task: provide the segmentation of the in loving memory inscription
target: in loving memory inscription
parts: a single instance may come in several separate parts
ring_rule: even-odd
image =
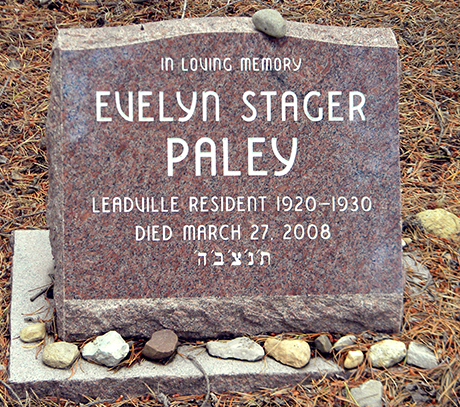
[[[186,338],[287,331],[397,330],[400,324],[403,286],[401,268],[398,133],[398,66],[396,42],[390,30],[350,29],[289,23],[287,37],[275,40],[255,31],[249,18],[157,22],[141,26],[87,30],[61,30],[54,45],[52,69],[52,93],[48,125],[50,161],[50,194],[48,214],[53,252],[57,266],[56,303],[60,335],[74,340],[116,328],[124,335],[150,335],[155,328],[171,328]]]

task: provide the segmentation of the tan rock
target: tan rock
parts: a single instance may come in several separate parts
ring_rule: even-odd
[[[456,240],[460,240],[460,218],[456,216],[456,215],[441,208],[433,210],[426,210],[421,212],[416,215],[416,218],[420,224],[421,227],[427,232],[443,238]]]
[[[355,368],[360,365],[363,361],[364,359],[364,355],[362,351],[358,350],[354,351],[349,351],[345,359],[344,363],[344,367],[347,369],[351,369]]]
[[[402,342],[394,340],[388,339],[376,343],[369,348],[369,357],[372,367],[381,367],[388,368],[393,366],[403,360],[407,352],[406,345]]]
[[[64,369],[70,368],[74,362],[80,354],[77,346],[71,343],[65,342],[56,342],[46,345],[44,349],[43,348],[42,360],[45,365],[55,368]]]
[[[403,243],[404,243],[403,247],[410,245],[412,243],[412,239],[408,237],[406,237],[402,239]]]
[[[19,336],[22,341],[27,343],[40,341],[44,339],[46,334],[46,327],[44,323],[36,323],[25,326],[21,330]]]
[[[297,368],[301,368],[308,364],[311,355],[310,351],[310,347],[307,342],[295,339],[279,340],[274,338],[270,338],[265,341],[264,348],[267,354],[283,364]]]

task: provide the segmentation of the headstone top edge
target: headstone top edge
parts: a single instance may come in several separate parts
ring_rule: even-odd
[[[249,17],[206,17],[206,24],[203,23],[204,18],[192,18],[177,20],[168,20],[135,25],[97,28],[72,28],[59,30],[54,47],[64,51],[74,51],[103,48],[117,47],[189,35],[202,34],[229,33],[246,33],[257,34],[264,38],[270,38],[257,31]],[[340,45],[347,45],[367,47],[398,48],[396,39],[391,29],[387,28],[372,28],[327,26],[288,21],[286,37],[297,38],[322,42],[334,43]],[[274,41],[279,39],[270,39]]]

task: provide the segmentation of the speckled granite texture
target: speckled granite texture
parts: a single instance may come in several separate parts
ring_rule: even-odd
[[[319,331],[398,330],[402,311],[403,278],[401,268],[398,110],[399,74],[396,40],[389,29],[351,29],[288,23],[286,38],[275,40],[255,31],[248,18],[212,19],[168,21],[137,26],[84,30],[61,30],[54,46],[52,68],[52,89],[47,136],[50,159],[50,189],[48,215],[53,253],[57,268],[55,291],[60,335],[67,339],[80,339],[116,328],[129,336],[149,336],[154,328],[171,328],[184,337],[211,337],[249,333],[307,330]]]

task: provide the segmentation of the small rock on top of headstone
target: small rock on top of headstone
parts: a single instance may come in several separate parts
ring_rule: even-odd
[[[441,208],[431,210],[426,210],[421,212],[416,215],[416,218],[421,227],[427,232],[443,238],[456,240],[460,240],[460,218],[454,214]]]
[[[330,340],[328,336],[326,335],[320,335],[319,337],[315,339],[314,343],[317,350],[322,353],[328,353],[331,351],[332,345]]]
[[[142,352],[142,355],[150,359],[159,360],[167,358],[173,355],[178,345],[178,338],[176,334],[171,330],[165,329],[153,333],[149,341],[145,345]]]
[[[65,342],[57,342],[46,345],[43,350],[42,359],[43,363],[48,366],[54,368],[65,369],[70,368],[79,355],[80,353],[77,346],[71,343]]]
[[[296,339],[291,339],[281,340],[273,338],[270,338],[265,341],[264,347],[267,354],[283,364],[297,368],[301,368],[307,365],[310,360],[310,348],[307,342]]]
[[[125,358],[129,351],[129,346],[117,331],[110,331],[105,334],[96,338],[95,340],[85,345],[82,350],[82,354],[83,358],[90,360],[108,367],[112,367],[116,365]]]
[[[363,352],[359,350],[354,350],[356,351],[349,351],[345,359],[344,363],[344,367],[347,369],[351,369],[355,368],[360,365],[363,361],[364,360],[364,356]]]
[[[425,345],[415,342],[411,342],[408,347],[406,363],[414,366],[426,369],[431,369],[439,365],[436,357],[434,353]]]
[[[285,36],[286,32],[286,22],[278,11],[270,9],[265,9],[257,12],[253,15],[252,20],[256,29],[272,37],[281,38]]]
[[[381,367],[388,368],[393,366],[401,361],[406,355],[406,345],[402,342],[389,339],[377,343],[371,346],[369,350],[369,355],[372,367]]]
[[[228,341],[212,341],[207,343],[206,346],[208,353],[213,356],[225,359],[231,358],[234,359],[250,361],[256,361],[262,359],[265,353],[262,347],[254,341],[246,337],[241,337]]]
[[[381,407],[382,405],[383,387],[382,383],[376,380],[368,380],[368,381],[357,387],[350,390],[353,397],[359,407]]]
[[[20,334],[20,338],[22,341],[27,343],[39,341],[43,340],[46,334],[46,325],[43,323],[36,323],[28,325],[21,329]]]
[[[348,346],[355,344],[356,338],[356,336],[354,335],[347,335],[343,337],[342,337],[332,346],[332,350],[337,351],[339,351]]]

